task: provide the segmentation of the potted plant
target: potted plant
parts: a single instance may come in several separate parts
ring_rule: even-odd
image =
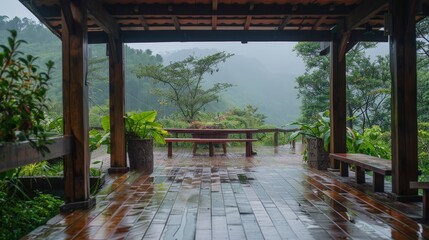
[[[304,153],[304,160],[307,160],[307,164],[311,167],[321,170],[326,170],[330,165],[329,155],[328,148],[330,140],[330,126],[329,111],[325,111],[318,114],[314,120],[314,121],[310,123],[296,122],[291,123],[290,125],[298,125],[299,129],[291,134],[288,140],[291,141],[295,140],[300,134],[307,143]]]
[[[168,133],[159,123],[155,122],[157,113],[156,111],[147,111],[143,112],[131,112],[125,115],[125,124],[129,161],[131,170],[141,170],[149,172],[153,172],[153,140],[161,144],[165,143],[164,138]]]

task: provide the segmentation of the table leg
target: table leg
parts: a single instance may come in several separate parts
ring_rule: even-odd
[[[222,145],[223,147],[223,151],[225,155],[227,152],[227,150],[226,143],[223,143]]]
[[[214,156],[214,145],[211,141],[209,144],[209,156]]]
[[[168,148],[168,157],[172,157],[172,142],[168,142],[167,144]]]
[[[246,137],[247,139],[251,139],[253,138],[253,134],[251,132],[247,132],[249,133],[246,133]],[[251,156],[253,152],[253,147],[250,141],[249,149],[250,147],[249,152],[250,150],[250,155],[248,156]],[[246,146],[247,144],[249,142],[246,142]]]

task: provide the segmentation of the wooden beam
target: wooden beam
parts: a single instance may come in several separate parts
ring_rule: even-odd
[[[177,17],[178,16],[173,16],[171,17],[172,19],[176,30],[180,30],[180,23]]]
[[[344,26],[344,30],[345,32],[350,31],[361,25],[365,23],[371,18],[373,17],[381,11],[388,8],[388,4],[389,4],[388,0],[365,0],[364,2],[359,5],[346,17]]]
[[[35,149],[31,146],[29,142],[24,142],[3,144],[0,148],[0,172],[38,162],[68,155],[71,153],[72,145],[72,140],[70,136],[61,136],[59,137],[51,138],[52,143],[47,145],[49,152],[44,155],[42,155]]]
[[[120,33],[120,29],[116,21],[104,7],[96,0],[91,0],[93,1],[87,1],[87,4],[88,10],[90,14],[94,19],[97,24],[107,33],[114,36],[115,38],[119,38]]]
[[[217,14],[218,6],[218,0],[212,0],[212,12],[215,14]],[[218,16],[214,15],[212,17],[212,30],[217,30],[217,17]]]
[[[411,197],[417,195],[417,189],[410,189],[409,185],[411,181],[417,181],[418,179],[417,116],[417,102],[416,97],[417,93],[416,52],[416,43],[415,20],[416,0],[391,0],[390,5],[389,12],[392,16],[391,28],[392,30],[389,43],[390,47],[390,52],[392,84],[392,99],[391,103],[392,125],[392,192],[396,194],[398,198]]]
[[[338,52],[340,60],[341,61],[343,61],[343,56],[345,59],[346,52],[348,51],[346,51],[348,47],[348,43],[351,35],[351,31],[347,31],[341,36],[340,40],[339,53]]]
[[[146,20],[145,19],[143,15],[141,15],[138,17],[145,31],[148,31],[149,29],[149,27]]]
[[[331,42],[330,51],[330,124],[331,128],[330,149],[330,153],[346,153],[347,150],[346,145],[346,63],[345,56],[340,56],[341,51],[340,50],[341,45],[340,40],[337,39]],[[335,160],[331,162],[331,168],[337,169],[341,166],[338,161]]]
[[[60,3],[62,11],[64,17],[64,21],[67,26],[68,29],[72,29],[73,27],[73,18],[70,6],[70,1],[68,0],[61,0]]]
[[[249,5],[241,4],[230,4],[218,3],[218,0],[214,0],[205,4],[200,3],[192,4],[183,4],[139,3],[139,10],[135,12],[135,4],[111,4],[105,5],[108,12],[113,16],[124,16],[147,15],[170,16],[190,16],[194,15],[203,16],[210,16],[214,15],[219,16],[230,16],[232,15],[245,16],[249,15],[258,16],[264,15],[269,16],[280,16],[284,15],[299,16],[323,16],[323,15],[335,17],[345,16],[351,13],[356,6],[336,5],[334,11],[330,5],[309,4],[296,6],[296,4],[265,4],[267,3],[254,4],[254,9],[250,11]]]
[[[125,87],[124,83],[125,75],[123,60],[123,43],[112,36],[110,36],[108,45],[109,49],[109,91],[110,127],[111,131],[110,135],[111,153],[111,167],[108,172],[128,172],[126,155],[125,132],[124,116],[125,114]]]
[[[87,49],[87,9],[85,0],[74,0],[69,2],[73,21],[73,28],[69,29],[64,16],[62,18],[62,48],[63,58],[62,62],[63,70],[63,107],[64,129],[64,135],[69,135],[73,138],[74,146],[71,154],[64,157],[64,167],[65,189],[64,194],[65,204],[61,209],[65,211],[89,208],[95,204],[95,200],[90,197],[89,186],[89,177],[90,155],[89,149],[88,90],[86,82],[88,58]]]
[[[279,41],[310,41],[319,42],[323,41],[327,42],[332,40],[333,36],[331,31],[316,31],[308,30],[304,31],[294,30],[286,30],[282,31],[274,30],[254,30],[250,31],[238,30],[216,30],[218,31],[207,30],[199,31],[185,30],[179,31],[122,31],[121,38],[124,43],[155,42],[187,42],[210,41],[236,41],[240,42]],[[366,34],[366,31],[353,31],[350,37],[349,41],[360,41],[383,42],[387,42],[387,37],[385,36],[383,31],[374,31],[370,34]],[[108,36],[103,32],[90,32],[89,37],[90,43],[108,43]]]

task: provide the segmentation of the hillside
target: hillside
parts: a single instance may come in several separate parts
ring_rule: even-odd
[[[209,105],[205,110],[219,112],[234,107],[242,107],[250,104],[257,107],[261,113],[267,116],[267,123],[281,126],[298,118],[300,101],[296,99],[297,93],[295,87],[295,76],[287,72],[269,70],[257,57],[252,58],[237,54],[218,67],[220,71],[211,76],[207,76],[208,83],[217,82],[228,82],[235,85],[222,95],[220,101]],[[125,46],[126,84],[126,111],[157,109],[161,117],[170,115],[176,109],[159,103],[160,99],[151,94],[152,82],[147,79],[138,79],[133,71],[140,65],[166,63],[183,59],[193,54],[200,56],[211,54],[218,50],[210,49],[185,49],[161,56],[157,54],[153,54],[151,50],[135,49]],[[6,43],[6,39],[9,34],[6,29],[17,29],[19,38],[26,40],[28,43],[22,45],[21,51],[40,57],[38,64],[41,65],[49,59],[55,61],[55,70],[53,74],[52,85],[48,94],[52,101],[50,110],[60,115],[62,110],[61,59],[61,42],[43,26],[31,20],[24,18],[8,19],[0,16],[0,44]],[[90,57],[88,79],[90,102],[90,116],[108,115],[108,60],[106,56],[106,46],[102,44],[88,46]],[[90,124],[96,124],[100,119],[93,119]]]

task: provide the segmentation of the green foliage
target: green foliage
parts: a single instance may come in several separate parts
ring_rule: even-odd
[[[161,144],[165,143],[164,138],[168,133],[166,130],[164,130],[161,124],[156,122],[155,121],[157,113],[156,111],[146,111],[144,112],[131,112],[126,114],[125,119],[125,127],[127,136],[136,138],[145,139],[150,138],[154,139],[157,143],[161,143]]]
[[[0,191],[0,239],[19,239],[32,230],[41,225],[46,223],[52,217],[59,213],[59,208],[63,203],[61,200],[48,194],[39,194],[31,200],[14,197],[10,197],[7,192]]]
[[[420,170],[422,174],[420,178],[420,181],[429,181],[429,122],[420,122],[418,126],[419,126],[418,135],[418,148],[419,156],[418,154],[419,162],[419,170]]]
[[[39,71],[39,67],[36,63],[37,58],[30,55],[25,55],[19,51],[19,46],[26,42],[18,39],[16,31],[12,30],[7,41],[7,45],[0,45],[1,50],[0,57],[0,142],[30,141],[31,145],[44,154],[48,150],[45,145],[48,141],[46,132],[43,127],[43,122],[45,118],[45,112],[47,109],[47,103],[46,93],[48,89],[51,71],[53,67],[53,61],[46,62],[47,72]]]
[[[186,121],[191,122],[196,118],[199,113],[206,105],[219,99],[219,93],[220,93],[233,85],[226,83],[217,83],[206,89],[204,89],[205,84],[204,80],[204,76],[219,71],[218,67],[219,63],[224,62],[233,55],[223,52],[219,52],[199,59],[193,56],[191,56],[181,61],[171,63],[167,66],[159,65],[150,65],[142,66],[136,71],[139,78],[147,78],[151,79],[157,84],[167,86],[167,88],[163,87],[154,88],[153,91],[155,94],[163,99],[165,104],[170,104],[178,108]]]
[[[315,138],[320,138],[324,140],[324,144],[325,150],[328,150],[328,146],[330,139],[330,124],[329,111],[324,111],[326,112],[321,112],[316,115],[310,123],[298,122],[294,122],[288,125],[297,126],[300,128],[291,134],[288,139],[289,142],[296,140],[298,136]]]
[[[371,43],[359,43],[346,55],[347,61],[347,103],[348,127],[362,130],[373,125],[379,125],[383,130],[387,130],[390,125],[390,74],[388,57],[384,57],[378,56],[375,62],[364,52],[376,46]],[[296,78],[301,102],[301,118],[305,122],[317,113],[329,108],[330,99],[329,98],[330,87],[329,80],[330,73],[329,56],[320,56],[318,53],[320,47],[318,43],[300,43],[295,46],[295,50],[299,56],[303,59],[306,65],[306,72],[302,75]]]
[[[365,129],[363,134],[361,134],[356,131],[349,128],[347,130],[347,151],[350,153],[360,153],[369,155],[385,159],[391,159],[391,149],[390,138],[391,140],[390,132],[383,132],[379,126],[373,126],[370,128]]]

